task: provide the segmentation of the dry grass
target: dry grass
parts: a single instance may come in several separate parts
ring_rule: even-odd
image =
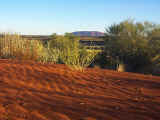
[[[3,35],[0,39],[0,49],[1,47],[0,51],[1,51],[0,53],[1,57],[8,58],[16,58],[22,60],[38,60],[38,53],[41,52],[41,50],[40,52],[42,46],[40,42],[37,40],[30,40],[23,38],[19,35],[15,34],[3,34]]]

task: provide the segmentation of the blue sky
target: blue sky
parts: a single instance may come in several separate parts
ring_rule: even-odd
[[[130,18],[134,19],[137,21],[145,21],[145,20],[157,23],[160,23],[160,0],[0,0],[0,32],[17,32],[23,34],[43,34],[43,35],[55,33],[64,34],[62,33],[68,32],[85,30],[96,31],[104,31],[107,26],[121,21]]]

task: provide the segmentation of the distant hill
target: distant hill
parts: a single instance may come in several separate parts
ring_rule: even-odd
[[[104,33],[96,31],[79,31],[71,33],[76,36],[85,37],[100,37],[104,36]]]

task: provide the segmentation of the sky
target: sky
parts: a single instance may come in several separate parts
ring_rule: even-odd
[[[33,34],[48,35],[55,33],[62,34],[66,32],[83,31],[97,31],[104,32],[106,27],[107,27],[114,23],[118,23],[124,20],[129,19],[133,19],[140,22],[147,21],[153,22],[159,24],[160,22],[160,0],[0,0],[0,32],[16,32],[20,34],[30,34],[35,35]]]

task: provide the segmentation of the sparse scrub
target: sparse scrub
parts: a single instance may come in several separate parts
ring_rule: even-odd
[[[28,60],[40,61],[41,63],[41,61],[46,62],[48,58],[47,54],[48,54],[44,47],[43,48],[43,44],[40,41],[36,40],[29,40],[20,36],[21,35],[15,34],[2,34],[2,37],[0,39],[0,52],[1,58],[13,59]]]
[[[31,60],[40,62],[45,63],[62,63],[67,65],[71,67],[72,68],[82,71],[92,63],[97,53],[95,50],[89,50],[85,47],[80,44],[79,42],[79,38],[76,37],[69,34],[68,34],[64,36],[58,36],[56,35],[52,37],[55,38],[46,44],[45,48],[41,41],[35,40],[29,40],[19,35],[15,34],[3,34],[0,39],[0,52],[1,58],[13,59],[26,60]]]
[[[50,42],[49,48],[54,52],[56,51],[54,50],[58,51],[57,53],[59,56],[59,62],[61,62],[69,66],[74,69],[82,71],[87,67],[93,62],[95,55],[96,57],[97,51],[96,53],[93,49],[92,51],[86,49],[86,47],[82,46],[79,42],[79,38],[74,36],[70,34],[66,34],[65,36],[56,36],[56,35],[52,38],[55,38],[51,41]]]

